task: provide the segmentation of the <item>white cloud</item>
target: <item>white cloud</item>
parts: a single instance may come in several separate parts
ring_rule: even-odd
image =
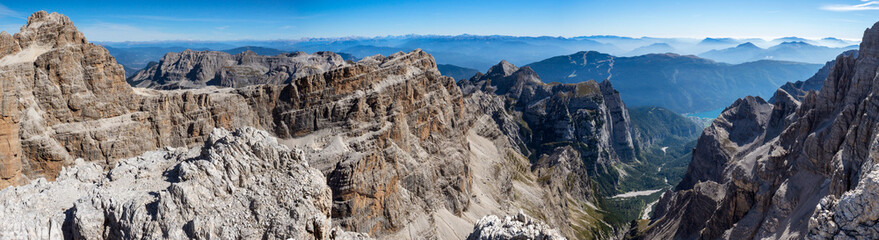
[[[90,24],[77,28],[86,36],[89,41],[130,41],[134,40],[139,41],[150,41],[174,39],[187,39],[187,37],[180,34],[168,33],[155,30],[139,28],[131,25],[111,23],[105,23],[100,23]]]
[[[11,17],[20,19],[24,19],[24,17],[19,13],[9,8],[2,4],[0,4],[0,18],[7,17]]]
[[[831,11],[838,11],[842,12],[849,11],[854,11],[875,10],[879,10],[879,1],[861,0],[862,4],[850,5],[842,5],[838,4],[834,5],[828,5],[821,7],[821,9]]]
[[[217,27],[214,29],[219,30],[225,30],[229,28],[229,26],[219,26],[221,27]]]

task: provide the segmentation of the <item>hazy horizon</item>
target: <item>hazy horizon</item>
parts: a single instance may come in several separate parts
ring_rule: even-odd
[[[743,41],[752,40],[760,40],[768,42],[792,37],[815,41],[831,38],[835,38],[841,40],[856,42],[860,42],[862,39],[853,39],[833,37],[831,36],[820,38],[811,38],[795,36],[788,36],[772,38],[749,38],[727,37],[719,37],[707,36],[702,38],[684,37],[664,37],[642,36],[635,37],[631,36],[609,35],[594,35],[572,36],[567,37],[563,36],[532,35],[500,35],[496,34],[490,35],[483,35],[464,33],[453,35],[431,34],[413,34],[395,35],[373,36],[352,36],[330,37],[310,37],[290,38],[268,39],[233,39],[223,40],[201,39],[162,39],[138,41],[139,40],[107,41],[95,40],[92,42],[103,43],[151,43],[174,42],[233,42],[256,41],[297,41],[320,40],[336,40],[355,39],[359,40],[378,39],[396,38],[419,37],[460,37],[464,36],[485,37],[507,37],[530,38],[560,38],[567,39],[586,38],[615,37],[629,39],[669,39],[686,40],[696,42],[707,39],[730,39]]]
[[[610,3],[599,1],[557,1],[536,3],[521,1],[422,1],[418,2],[396,1],[378,3],[354,1],[317,2],[299,1],[242,2],[238,1],[212,2],[203,1],[181,2],[168,1],[132,2],[93,1],[89,2],[47,1],[42,2],[22,1],[0,3],[0,30],[15,33],[31,13],[42,10],[66,14],[91,41],[105,42],[146,41],[240,41],[297,40],[315,38],[367,38],[416,35],[456,36],[465,34],[478,36],[557,37],[607,36],[698,39],[711,38],[759,39],[768,40],[792,36],[809,39],[836,38],[857,42],[865,29],[872,26],[879,2],[860,0],[832,0],[706,2],[687,0],[657,3],[643,0]]]

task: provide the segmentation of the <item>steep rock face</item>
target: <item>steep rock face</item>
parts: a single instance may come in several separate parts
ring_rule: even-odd
[[[759,97],[748,97],[740,99],[724,110],[720,116],[707,128],[703,132],[697,143],[697,147],[693,152],[693,160],[688,168],[688,173],[677,187],[679,189],[691,189],[697,182],[710,181],[719,182],[724,170],[731,159],[739,158],[741,153],[747,153],[753,148],[759,146],[764,136],[760,135],[765,132],[765,126],[768,122],[772,106]]]
[[[160,89],[175,89],[198,88],[206,86],[239,87],[260,84],[285,84],[297,78],[324,72],[337,67],[347,65],[346,61],[340,56],[331,52],[319,52],[312,54],[298,52],[273,56],[258,55],[251,51],[247,51],[233,55],[224,52],[212,51],[198,51],[186,50],[179,53],[172,52],[165,55],[158,64],[151,65],[137,73],[128,80],[133,86]]]
[[[872,223],[877,216],[870,208],[876,202],[871,196],[875,178],[876,129],[879,125],[879,108],[875,96],[879,82],[879,53],[876,49],[879,44],[879,23],[866,31],[858,58],[850,55],[838,57],[819,93],[808,95],[800,102],[785,91],[777,91],[775,104],[759,103],[767,107],[752,108],[746,122],[759,123],[755,129],[754,124],[732,125],[725,134],[704,133],[699,146],[716,152],[729,153],[728,158],[719,176],[693,170],[699,166],[709,166],[708,161],[724,162],[723,155],[712,158],[694,158],[686,178],[692,179],[678,186],[678,192],[665,194],[657,209],[690,209],[688,213],[681,215],[672,211],[659,211],[653,217],[652,226],[641,236],[645,238],[682,239],[700,238],[709,239],[759,239],[764,238],[785,239],[874,238],[878,236]],[[704,185],[719,185],[719,190],[712,194],[723,196],[696,208],[688,207],[692,200],[712,196],[695,190]],[[767,122],[760,121],[765,114],[758,114],[762,108],[771,108]],[[733,113],[728,109],[724,117]],[[739,144],[744,138],[746,145]],[[736,149],[732,143],[739,143]]]
[[[3,155],[0,159],[0,187],[27,181],[23,176],[45,173],[54,177],[63,163],[73,161],[66,153],[70,151],[49,137],[55,132],[52,126],[111,118],[120,118],[131,110],[133,103],[138,101],[130,87],[125,84],[122,69],[102,47],[86,43],[85,39],[64,15],[38,12],[28,18],[28,24],[22,27],[19,33],[12,36],[6,33],[0,33],[0,52],[6,53],[0,57],[0,87],[3,97],[0,121],[0,149]]]
[[[516,116],[518,112],[508,110],[505,106],[507,97],[479,91],[464,96],[470,128],[467,139],[470,144],[471,156],[470,167],[473,173],[473,192],[477,197],[471,201],[471,207],[463,214],[471,222],[471,226],[487,215],[506,213],[515,215],[517,210],[523,209],[529,214],[558,229],[562,235],[574,238],[607,238],[607,233],[600,230],[605,226],[598,217],[585,212],[594,209],[593,185],[582,176],[588,176],[586,168],[578,151],[571,147],[560,147],[552,153],[546,153],[539,162],[533,162],[525,157],[533,153],[525,144],[521,132],[523,127]],[[474,229],[469,227],[457,238],[466,238]]]
[[[269,239],[342,239],[346,237],[368,237],[333,229],[329,217],[332,202],[331,193],[322,174],[316,169],[309,166],[299,153],[290,150],[265,132],[250,128],[243,128],[231,132],[221,129],[214,130],[203,147],[188,149],[182,148],[148,152],[138,157],[120,161],[114,169],[105,172],[99,165],[80,160],[73,166],[64,169],[56,182],[37,181],[28,185],[2,190],[0,238],[57,239],[71,238],[86,239],[125,238],[151,239],[170,238],[221,238],[258,237]]]
[[[533,70],[528,67],[518,68],[503,61],[484,74],[480,74],[470,79],[459,82],[464,93],[469,94],[478,91],[506,96],[509,100],[505,103],[515,115],[521,119],[523,127],[519,133],[522,143],[534,151],[534,159],[543,159],[542,154],[550,156],[560,153],[565,146],[569,146],[588,163],[587,168],[596,169],[595,173],[610,171],[612,163],[637,161],[632,134],[633,131],[628,113],[617,92],[607,80],[601,83],[590,81],[574,84],[544,84]],[[586,175],[578,177],[586,179]]]
[[[301,144],[311,149],[308,154],[322,160],[315,164],[327,174],[334,197],[333,217],[339,219],[343,227],[373,234],[396,232],[411,220],[409,215],[437,209],[447,209],[456,214],[467,208],[471,177],[467,161],[461,92],[451,78],[440,76],[432,57],[420,50],[407,54],[399,53],[389,57],[365,58],[352,67],[345,67],[322,74],[305,77],[283,87],[266,85],[242,89],[242,94],[271,93],[279,97],[266,99],[248,97],[254,107],[273,106],[265,114],[273,117],[273,122],[263,123],[280,137],[294,137],[290,144]]]

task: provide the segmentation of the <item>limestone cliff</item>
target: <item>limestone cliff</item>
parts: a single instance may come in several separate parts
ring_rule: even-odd
[[[678,185],[676,192],[668,192],[659,203],[650,226],[641,236],[646,239],[803,239],[871,239],[879,237],[873,223],[877,216],[870,206],[875,205],[874,189],[877,139],[875,132],[879,126],[879,107],[875,95],[879,85],[879,27],[878,23],[865,32],[858,56],[848,55],[839,56],[819,92],[807,94],[801,101],[782,89],[776,92],[774,105],[751,97],[733,103],[703,134],[699,141],[685,181]]]

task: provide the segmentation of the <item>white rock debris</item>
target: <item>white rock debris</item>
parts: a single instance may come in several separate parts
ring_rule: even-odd
[[[26,185],[4,189],[0,193],[0,239],[62,239],[66,238],[87,239],[164,239],[209,238],[230,239],[251,238],[274,239],[368,239],[368,235],[348,232],[333,228],[329,217],[332,201],[331,191],[320,171],[309,166],[298,150],[292,151],[266,132],[252,128],[242,128],[232,131],[215,128],[202,148],[168,148],[118,162],[112,170],[105,172],[98,164],[79,160],[70,168],[65,168],[55,183],[40,179]]]
[[[554,240],[567,239],[561,236],[557,230],[553,229],[547,225],[528,216],[521,210],[514,216],[506,216],[502,219],[494,215],[488,215],[479,220],[475,226],[473,232],[467,239],[470,240],[502,240],[523,239],[546,240]]]

